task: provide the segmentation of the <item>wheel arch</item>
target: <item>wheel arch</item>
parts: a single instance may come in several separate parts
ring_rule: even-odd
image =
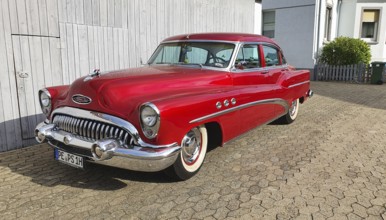
[[[299,98],[299,102],[302,104],[303,104],[305,100],[304,96],[303,96]]]
[[[219,146],[222,146],[223,144],[223,134],[222,129],[219,123],[217,122],[209,122],[204,124],[207,130],[208,138],[208,150],[211,150]]]

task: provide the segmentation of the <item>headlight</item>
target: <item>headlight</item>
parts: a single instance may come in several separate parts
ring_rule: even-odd
[[[153,127],[156,123],[158,119],[158,115],[157,113],[154,109],[149,106],[146,106],[142,109],[141,114],[141,119],[144,124],[145,125],[149,127]]]
[[[160,123],[160,114],[158,109],[154,104],[150,103],[145,103],[147,104],[142,105],[140,109],[140,117],[141,127],[144,134],[147,138],[151,139],[156,137],[159,129]]]
[[[39,95],[40,105],[43,113],[47,116],[48,116],[51,111],[51,96],[47,89],[43,89],[39,91]]]

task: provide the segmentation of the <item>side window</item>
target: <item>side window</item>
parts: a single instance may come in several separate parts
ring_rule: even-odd
[[[239,51],[236,60],[235,67],[239,69],[244,69],[259,68],[260,66],[260,62],[258,50],[258,45],[250,44],[245,44]]]
[[[279,54],[277,49],[269,46],[264,45],[263,48],[264,55],[266,66],[275,66],[280,65],[280,63]]]

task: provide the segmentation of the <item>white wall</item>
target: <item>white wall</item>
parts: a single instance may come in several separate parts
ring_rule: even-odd
[[[354,31],[356,12],[356,0],[343,0],[342,3],[341,8],[339,25],[338,36],[344,36],[353,37],[354,35]]]
[[[378,2],[370,3],[357,3],[356,11],[355,15],[354,36],[356,38],[360,38],[361,32],[360,27],[361,29],[361,17],[362,9],[365,8],[379,8],[381,9],[380,16],[379,20],[380,19],[378,31],[377,41],[374,43],[369,43],[371,50],[372,57],[371,60],[374,61],[386,61],[386,48],[385,44],[386,40],[386,3],[384,0],[383,3],[376,1]]]
[[[386,1],[378,0],[369,1],[351,0],[343,0],[341,12],[341,16],[338,35],[341,36],[345,36],[349,37],[360,38],[361,32],[361,16],[363,8],[381,8],[380,23],[378,33],[377,42],[373,43],[369,43],[371,50],[372,57],[371,61],[386,61],[386,48],[385,44],[386,40],[386,14],[385,16],[386,8]]]
[[[263,10],[277,8],[275,9],[284,8],[288,8],[301,7],[309,5],[315,5],[315,1],[319,1],[317,0],[263,0]]]
[[[257,34],[261,35],[262,31],[262,4],[260,3],[255,3],[255,11],[254,16],[255,14],[255,20],[254,33]]]
[[[314,63],[316,63],[319,56],[324,45],[335,39],[338,35],[337,31],[338,25],[338,0],[317,0],[316,3],[315,17],[314,36],[314,54],[313,59],[314,57]],[[330,37],[330,41],[325,37],[326,17],[326,11],[327,7],[331,7],[331,18]]]
[[[314,55],[314,36],[315,28],[314,24],[315,16],[315,0],[296,0],[292,1],[280,0],[273,0],[269,1],[263,1],[263,10],[275,10],[275,35],[274,40],[279,44],[283,51],[288,63],[298,68],[308,68],[310,69],[314,67],[314,63],[313,59]]]

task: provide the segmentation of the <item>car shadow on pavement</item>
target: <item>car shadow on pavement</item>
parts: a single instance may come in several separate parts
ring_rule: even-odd
[[[6,180],[13,179],[16,181],[30,182],[49,187],[53,187],[59,185],[63,185],[85,189],[89,189],[105,191],[109,191],[118,190],[126,187],[128,181],[159,183],[166,182],[172,182],[174,181],[162,172],[158,172],[150,173],[133,171],[111,167],[88,163],[87,162],[84,170],[71,167],[60,163],[54,160],[53,155],[53,149],[47,144],[42,144],[21,149],[0,153],[0,176]]]

